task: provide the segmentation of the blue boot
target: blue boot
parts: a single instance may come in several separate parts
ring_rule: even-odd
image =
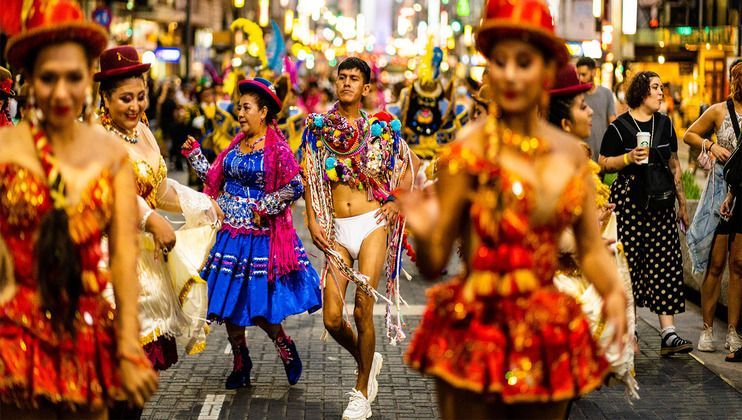
[[[291,338],[281,331],[274,342],[279,355],[283,363],[289,384],[292,385],[296,384],[300,379],[302,371],[302,363],[297,350],[295,344]]]
[[[250,357],[248,348],[244,346],[240,346],[233,350],[234,357],[233,370],[228,377],[225,385],[226,389],[235,389],[250,386],[250,373],[253,365]]]

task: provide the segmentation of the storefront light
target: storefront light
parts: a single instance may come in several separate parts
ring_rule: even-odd
[[[269,17],[269,0],[259,0],[259,20],[258,22],[260,26],[264,27],[268,26],[270,18]]]
[[[287,33],[292,33],[293,29],[294,21],[294,11],[292,10],[286,10],[286,12],[284,20],[284,31]]]
[[[602,12],[603,0],[593,0],[592,8],[593,16],[597,18],[599,18],[602,16]]]
[[[235,47],[235,54],[238,55],[244,55],[247,51],[247,45],[245,44],[240,44]]]
[[[600,42],[596,40],[592,40],[590,41],[586,41],[581,44],[582,49],[585,56],[593,58],[598,59],[602,58],[602,50]]]
[[[415,3],[413,7],[413,8],[415,12],[420,12],[422,10],[422,6],[418,3]]]
[[[658,63],[660,64],[664,64],[666,60],[664,56],[665,55],[659,55],[657,59]]]
[[[467,46],[471,46],[473,43],[472,30],[472,26],[467,24],[464,28],[464,44]]]
[[[664,48],[665,46],[665,45],[664,41],[659,41],[659,43],[658,44],[660,48]]]
[[[460,32],[462,29],[461,23],[457,21],[453,21],[451,24],[451,29],[456,33]]]
[[[238,68],[242,66],[242,62],[241,58],[237,57],[234,57],[231,61],[232,67],[234,68]]]
[[[637,0],[623,0],[622,17],[622,30],[625,35],[632,35],[636,34],[637,22],[637,15],[638,11],[637,6]]]
[[[142,63],[145,64],[151,64],[155,63],[156,59],[154,52],[150,51],[145,51],[142,55]]]
[[[342,46],[343,42],[342,38],[338,37],[337,37],[333,40],[333,44],[335,47],[339,47]]]
[[[244,7],[245,5],[245,0],[233,0],[233,5],[234,7],[239,9]]]

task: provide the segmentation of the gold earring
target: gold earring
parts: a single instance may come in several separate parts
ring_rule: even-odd
[[[92,87],[88,86],[85,93],[85,103],[83,116],[83,120],[88,123],[92,123],[93,111],[93,104]]]
[[[29,87],[27,98],[27,106],[28,116],[32,124],[37,126],[43,123],[44,117],[43,113],[37,106],[35,95],[35,93],[32,87]]]

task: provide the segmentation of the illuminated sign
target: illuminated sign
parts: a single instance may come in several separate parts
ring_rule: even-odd
[[[181,57],[181,53],[180,49],[172,47],[164,48],[158,48],[154,50],[155,55],[159,61],[168,62],[174,63],[179,61]]]

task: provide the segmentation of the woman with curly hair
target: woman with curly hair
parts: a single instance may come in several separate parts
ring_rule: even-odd
[[[602,140],[599,163],[605,173],[619,173],[611,189],[611,202],[615,204],[618,223],[618,239],[623,244],[629,265],[635,301],[639,307],[647,307],[658,315],[661,328],[661,356],[668,356],[678,353],[689,353],[693,347],[691,342],[677,335],[674,324],[674,315],[685,311],[682,259],[677,224],[683,229],[689,224],[677,150],[677,136],[670,118],[658,112],[664,98],[662,82],[658,74],[650,71],[638,72],[631,81],[627,91],[627,102],[630,109],[611,123]],[[655,175],[664,176],[665,184],[674,184],[674,191],[665,190],[665,195],[654,194],[661,185]],[[637,137],[649,138],[648,146],[638,143]],[[676,213],[675,200],[679,205]]]

